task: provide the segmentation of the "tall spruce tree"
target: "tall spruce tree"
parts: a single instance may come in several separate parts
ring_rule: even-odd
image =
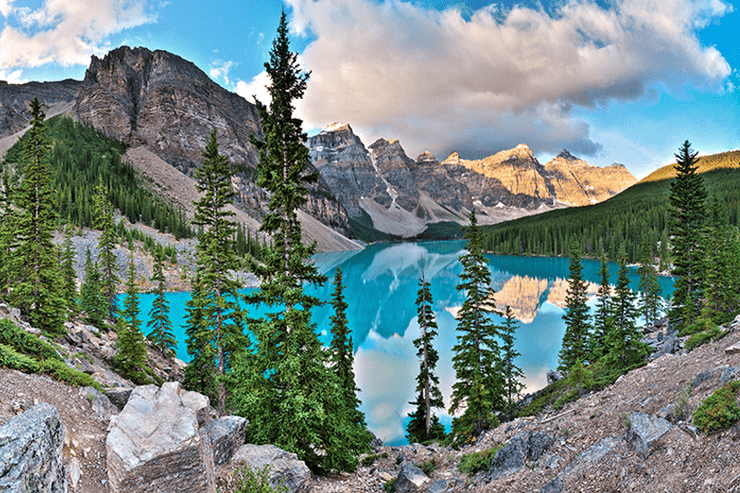
[[[235,244],[236,223],[230,219],[235,214],[226,208],[232,203],[236,193],[231,182],[233,173],[227,157],[219,154],[215,129],[211,134],[204,151],[201,166],[196,170],[197,188],[203,195],[195,204],[195,212],[193,222],[200,230],[196,252],[197,274],[199,278],[201,321],[197,326],[203,333],[198,336],[201,340],[196,345],[201,349],[206,342],[214,347],[216,360],[215,373],[210,377],[216,379],[218,412],[221,417],[227,413],[227,392],[225,376],[230,364],[228,360],[231,354],[245,345],[241,324],[242,312],[238,302],[240,285],[233,273],[241,267],[241,262],[236,253]]]
[[[15,224],[17,216],[17,210],[12,204],[12,187],[7,169],[2,169],[0,176],[0,290],[0,300],[7,302],[10,296],[11,288],[13,281],[13,267],[12,262],[13,252],[17,246],[17,238],[15,234]]]
[[[597,293],[596,310],[595,308],[593,328],[589,350],[591,355],[589,359],[595,361],[605,354],[605,346],[606,334],[609,332],[611,324],[611,287],[609,281],[610,271],[605,253],[602,251],[600,258],[600,267],[599,271],[600,283]]]
[[[706,202],[707,193],[703,179],[697,172],[698,166],[697,152],[692,150],[690,142],[686,140],[676,155],[676,179],[671,183],[669,197],[671,216],[669,231],[673,238],[672,245],[673,269],[672,273],[675,277],[670,315],[676,327],[684,333],[692,331],[692,325],[699,311],[702,300],[702,287],[704,273],[702,235],[706,212]]]
[[[659,283],[654,263],[654,252],[648,237],[644,236],[641,248],[640,263],[637,271],[639,278],[638,288],[640,293],[639,300],[639,309],[645,320],[646,327],[657,320],[661,313],[662,307],[662,289]]]
[[[63,334],[65,316],[63,306],[57,250],[52,241],[57,219],[55,192],[51,185],[51,173],[48,167],[47,158],[51,145],[46,134],[45,114],[37,97],[30,103],[31,127],[23,137],[23,178],[14,197],[14,205],[18,209],[14,231],[18,244],[11,258],[13,285],[11,300],[32,325],[54,335]]]
[[[77,280],[77,275],[74,266],[74,253],[71,235],[71,227],[69,224],[65,229],[65,234],[63,248],[61,252],[60,260],[62,279],[62,294],[69,316],[76,316],[79,311]]]
[[[453,354],[452,361],[456,376],[456,381],[453,385],[449,412],[453,414],[463,408],[463,415],[454,418],[452,431],[456,439],[478,435],[483,431],[498,424],[494,412],[503,410],[503,377],[494,370],[500,367],[500,350],[497,339],[501,332],[490,316],[498,313],[495,307],[494,291],[491,287],[491,278],[487,260],[482,251],[481,234],[475,213],[469,215],[470,225],[465,232],[464,238],[468,240],[466,253],[459,258],[463,268],[457,290],[464,293],[465,298],[458,315],[456,345],[452,348]]]
[[[116,345],[119,353],[115,356],[114,365],[122,375],[138,384],[146,384],[150,382],[146,374],[147,350],[141,330],[140,306],[134,257],[134,245],[132,240],[129,244],[129,261],[127,275],[125,284],[126,288],[122,311],[117,320],[117,330],[119,337]]]
[[[612,306],[612,316],[610,332],[607,334],[606,341],[607,354],[605,356],[606,366],[614,370],[629,369],[642,363],[648,351],[648,346],[641,342],[641,334],[636,322],[639,313],[636,304],[636,294],[629,288],[629,278],[625,252],[622,248],[620,255],[620,262],[617,281],[611,302]]]
[[[503,414],[507,420],[512,420],[516,413],[516,402],[524,386],[520,379],[524,377],[524,373],[515,363],[516,358],[520,356],[514,345],[517,326],[511,307],[508,304],[504,313],[505,320],[501,327],[501,367],[500,371],[504,377],[505,399],[505,406]]]
[[[190,358],[190,362],[184,370],[183,384],[185,388],[198,392],[208,397],[213,402],[217,402],[217,385],[214,377],[217,373],[215,348],[212,343],[211,334],[206,316],[206,310],[207,300],[199,273],[197,270],[191,285],[191,297],[186,303],[185,331],[187,352]]]
[[[116,264],[116,231],[113,208],[108,197],[108,192],[101,176],[95,190],[94,201],[95,225],[101,232],[98,243],[99,253],[98,261],[101,277],[101,288],[103,295],[107,302],[107,320],[114,322],[118,311],[117,286],[119,282],[118,271]]]
[[[252,140],[259,150],[258,182],[271,196],[260,230],[272,238],[272,244],[263,255],[263,264],[252,263],[251,268],[261,280],[260,289],[247,299],[268,307],[267,317],[251,323],[249,329],[256,342],[255,353],[242,352],[234,370],[235,400],[241,413],[249,419],[248,438],[252,443],[270,443],[297,454],[313,470],[353,470],[357,465],[357,455],[369,448],[355,421],[333,413],[344,392],[328,363],[328,353],[322,348],[311,319],[311,310],[321,303],[303,289],[306,284],[319,285],[327,280],[309,259],[316,251],[316,244],[304,245],[298,210],[307,200],[307,184],[318,180],[318,173],[308,173],[309,157],[301,121],[293,116],[293,101],[304,96],[308,75],[302,72],[295,53],[290,50],[287,19],[283,11],[266,69],[270,81],[268,88],[271,99],[269,107],[257,101],[265,141]]]
[[[153,275],[151,281],[156,284],[153,293],[155,297],[152,303],[152,307],[149,313],[149,321],[146,323],[150,331],[147,338],[168,357],[174,357],[177,344],[169,315],[169,302],[165,296],[166,280],[163,269],[164,255],[164,251],[158,250],[154,255]]]
[[[441,392],[439,388],[439,378],[435,372],[436,366],[439,359],[439,354],[432,342],[437,335],[437,323],[432,307],[433,303],[430,284],[425,278],[423,261],[422,259],[420,286],[416,299],[417,311],[417,321],[421,331],[421,335],[412,342],[417,350],[417,356],[420,360],[420,369],[416,379],[417,383],[416,389],[417,399],[409,404],[416,406],[415,411],[410,415],[411,419],[407,425],[407,437],[410,443],[422,443],[435,439],[440,440],[445,438],[446,434],[443,426],[433,411],[434,408],[445,408]]]
[[[103,296],[101,292],[101,283],[99,267],[97,261],[92,259],[91,252],[87,247],[84,268],[84,281],[81,287],[80,307],[87,323],[98,328],[103,328],[103,321],[108,313],[107,301]]]
[[[592,358],[589,349],[589,340],[591,336],[591,329],[589,309],[587,305],[587,283],[583,277],[583,266],[581,262],[581,252],[580,245],[574,241],[571,246],[571,252],[569,264],[569,277],[564,318],[566,328],[559,356],[559,370],[568,371],[577,361],[584,363]]]

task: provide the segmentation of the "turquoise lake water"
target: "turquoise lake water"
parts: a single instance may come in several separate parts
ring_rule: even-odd
[[[347,313],[354,343],[356,380],[369,428],[387,444],[403,444],[408,413],[413,410],[409,403],[414,397],[415,380],[419,365],[412,342],[419,335],[415,303],[422,260],[426,278],[430,282],[439,331],[435,344],[441,355],[437,370],[443,395],[448,405],[454,376],[451,364],[451,349],[455,342],[455,315],[462,304],[462,296],[456,289],[462,268],[457,258],[464,252],[464,241],[418,243],[376,244],[359,251],[320,254],[316,258],[317,268],[329,277],[329,282],[315,293],[323,300],[330,300],[333,289],[331,281],[338,265],[343,271],[345,288],[344,294],[349,307]],[[516,363],[524,371],[527,390],[534,391],[546,385],[546,372],[556,367],[564,329],[562,318],[568,275],[568,258],[498,256],[488,255],[498,308],[510,305],[519,322],[515,341],[520,355]],[[172,321],[178,340],[178,357],[187,362],[183,327],[188,293],[168,293]],[[329,342],[329,317],[333,314],[330,305],[314,310],[313,319],[324,344]],[[584,278],[590,282],[591,305],[595,304],[599,261],[584,259]],[[153,295],[141,295],[143,315],[150,311]],[[664,296],[672,290],[672,278],[660,278]],[[442,422],[449,426],[451,419],[443,410],[436,410]],[[617,281],[617,265],[611,263],[612,283]],[[637,273],[632,269],[632,288],[636,291]]]

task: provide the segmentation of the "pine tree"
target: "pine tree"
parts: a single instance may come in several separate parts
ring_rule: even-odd
[[[290,51],[286,15],[283,11],[266,70],[271,82],[268,88],[271,98],[269,108],[257,102],[265,141],[252,140],[259,150],[258,182],[271,196],[260,230],[274,240],[263,256],[264,265],[252,262],[250,267],[261,280],[261,287],[247,299],[270,308],[266,318],[250,323],[250,331],[256,342],[255,354],[242,353],[234,369],[235,397],[240,412],[249,419],[248,438],[253,444],[270,443],[297,454],[313,470],[353,470],[357,465],[357,455],[368,449],[368,443],[356,432],[358,424],[339,413],[332,413],[345,393],[328,365],[328,354],[322,348],[311,321],[311,310],[321,302],[304,291],[304,284],[320,285],[326,281],[309,259],[316,251],[316,243],[308,246],[303,243],[298,210],[307,200],[307,184],[318,179],[317,173],[308,173],[309,157],[301,121],[293,116],[293,101],[303,96],[308,75],[301,72],[296,54]]]
[[[589,309],[587,305],[587,283],[583,277],[583,267],[581,261],[581,253],[580,246],[573,241],[569,265],[569,278],[566,299],[566,311],[563,317],[566,327],[561,349],[559,355],[559,370],[568,371],[577,361],[584,362],[592,358],[589,349],[589,342],[591,327],[589,320]]]
[[[456,381],[453,385],[449,412],[453,414],[460,409],[464,408],[463,414],[453,420],[452,432],[457,439],[479,435],[483,431],[498,424],[494,412],[503,409],[503,379],[494,370],[500,367],[500,349],[496,338],[500,335],[499,327],[491,320],[491,315],[497,314],[488,263],[481,249],[481,234],[477,224],[476,214],[472,211],[469,217],[470,225],[465,232],[464,238],[468,240],[466,253],[459,258],[463,268],[457,290],[463,292],[466,297],[458,314],[456,345],[452,349],[454,354],[452,358],[453,366],[456,373]]]
[[[191,360],[184,371],[183,385],[187,389],[198,392],[208,397],[212,402],[217,401],[217,387],[214,377],[217,371],[216,364],[216,355],[211,337],[211,333],[206,316],[206,310],[207,300],[204,294],[202,283],[199,273],[197,271],[192,283],[191,297],[186,304],[186,324],[185,329],[187,352]]]
[[[691,327],[698,313],[702,299],[703,265],[703,251],[701,239],[705,216],[705,203],[707,194],[703,179],[697,172],[698,165],[697,152],[692,150],[689,142],[685,141],[676,156],[676,179],[671,183],[669,197],[671,216],[669,231],[673,238],[672,244],[673,268],[672,274],[676,277],[674,282],[673,303],[670,314],[675,326],[682,332],[691,331]]]
[[[136,272],[134,260],[134,246],[132,241],[129,245],[130,252],[129,257],[129,263],[126,281],[126,294],[124,298],[123,309],[117,320],[117,325],[119,336],[117,343],[118,353],[115,357],[114,364],[119,373],[138,384],[150,383],[146,373],[147,353],[143,335],[140,328],[141,324],[139,317],[140,312],[138,290],[136,279]]]
[[[416,400],[409,403],[416,406],[407,427],[407,437],[410,443],[423,443],[433,439],[440,440],[446,437],[445,431],[438,418],[433,412],[433,408],[443,408],[444,404],[441,392],[439,388],[439,378],[435,372],[436,366],[439,359],[438,351],[433,347],[433,341],[437,334],[437,324],[432,308],[433,303],[430,285],[425,279],[423,261],[416,303],[417,307],[417,321],[421,331],[420,337],[413,341],[414,346],[417,350],[417,356],[420,360],[420,369],[416,379],[417,383],[416,390],[418,394]]]
[[[589,351],[590,355],[589,360],[595,361],[605,354],[605,347],[606,335],[610,331],[611,325],[611,287],[609,281],[610,274],[607,259],[603,251],[600,258],[600,284],[597,293],[596,309],[594,316],[594,324]]]
[[[107,315],[107,300],[104,299],[101,293],[101,283],[99,267],[97,261],[92,260],[90,249],[86,248],[86,258],[84,266],[85,278],[81,288],[81,300],[80,307],[85,316],[85,320],[91,325],[100,328],[103,326],[103,321]]]
[[[654,264],[654,252],[647,236],[644,236],[641,247],[640,264],[637,272],[640,279],[638,286],[640,294],[639,301],[639,307],[641,312],[645,319],[646,327],[657,320],[660,315],[662,307],[661,287],[658,281],[657,274]]]
[[[71,236],[70,226],[65,227],[65,237],[61,254],[60,261],[62,272],[63,288],[62,293],[68,312],[70,316],[76,316],[79,311],[77,283],[77,275],[74,266],[74,254]]]
[[[13,265],[12,263],[13,253],[17,246],[17,238],[15,234],[15,225],[17,218],[17,209],[12,206],[12,186],[9,175],[6,170],[2,170],[2,175],[0,175],[0,186],[2,186],[0,198],[0,300],[8,301],[13,283]]]
[[[58,308],[63,305],[56,248],[52,242],[57,217],[55,192],[51,186],[51,175],[47,163],[47,155],[51,145],[46,135],[45,116],[38,98],[31,100],[31,126],[23,139],[23,179],[13,201],[18,210],[15,224],[15,233],[18,243],[11,260],[14,281],[11,300],[20,309],[22,316],[27,317],[32,325],[52,334],[64,334],[64,311]]]
[[[165,285],[166,279],[163,271],[164,253],[159,251],[154,254],[154,260],[153,273],[151,281],[156,283],[153,293],[155,295],[149,315],[149,320],[147,324],[150,331],[146,337],[168,357],[174,357],[176,351],[177,343],[169,316],[169,303],[165,295]]]
[[[343,294],[343,280],[341,268],[337,267],[334,279],[335,288],[331,303],[335,313],[330,317],[332,339],[329,347],[331,356],[330,361],[338,380],[340,390],[344,395],[344,402],[348,413],[355,417],[349,418],[364,430],[366,425],[364,415],[359,409],[361,402],[357,396],[358,389],[355,382],[354,366],[354,354],[352,337],[350,336],[346,311],[348,307]]]
[[[238,305],[238,291],[241,287],[233,276],[233,272],[240,268],[241,263],[235,252],[235,239],[236,225],[230,218],[235,214],[225,208],[232,203],[236,193],[231,183],[232,171],[227,157],[218,153],[218,145],[215,130],[211,134],[204,151],[202,165],[196,170],[197,188],[203,195],[195,204],[194,224],[201,228],[196,253],[197,273],[199,277],[202,321],[198,328],[204,332],[197,337],[202,339],[197,343],[200,348],[206,341],[214,347],[216,360],[215,373],[210,377],[216,379],[218,412],[220,416],[226,415],[227,391],[224,377],[229,366],[228,359],[231,354],[245,344],[241,328],[241,311]]]
[[[113,212],[113,208],[108,197],[108,192],[100,176],[99,182],[95,189],[94,201],[95,227],[102,231],[98,242],[99,254],[99,267],[101,271],[101,287],[103,295],[107,302],[107,320],[114,322],[118,310],[117,293],[116,288],[119,281],[116,264],[116,232]]]
[[[641,334],[636,324],[636,320],[639,314],[636,304],[636,294],[630,289],[628,271],[625,253],[623,249],[620,253],[620,262],[617,282],[611,302],[612,306],[612,315],[611,328],[606,338],[606,347],[608,352],[605,356],[606,366],[615,369],[629,369],[642,363],[647,353],[647,346],[641,342]]]
[[[505,408],[503,413],[507,420],[513,420],[516,410],[516,401],[525,385],[519,380],[524,377],[524,373],[515,363],[516,358],[521,355],[516,350],[514,346],[517,325],[512,312],[511,307],[507,305],[504,315],[505,321],[501,328],[501,367],[500,372],[504,377],[505,399]]]

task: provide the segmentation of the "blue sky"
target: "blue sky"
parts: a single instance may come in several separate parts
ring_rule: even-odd
[[[740,0],[575,0],[507,2],[424,0],[263,0],[206,2],[191,0],[0,0],[0,79],[12,81],[81,79],[92,55],[100,56],[122,44],[167,50],[195,63],[218,83],[250,99],[255,93],[263,100],[266,80],[262,71],[282,8],[290,14],[293,48],[300,53],[303,67],[312,72],[307,94],[297,107],[311,133],[334,121],[349,122],[367,146],[379,137],[399,139],[411,158],[428,149],[441,160],[454,151],[471,160],[526,142],[543,162],[564,148],[596,165],[622,162],[639,178],[671,160],[678,146],[687,138],[701,154],[740,148],[740,109],[738,68],[740,64]]]

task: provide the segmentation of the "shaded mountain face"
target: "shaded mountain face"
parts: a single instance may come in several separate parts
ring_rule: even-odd
[[[398,141],[380,139],[366,148],[348,124],[334,123],[308,141],[311,157],[332,191],[353,217],[369,214],[376,228],[387,233],[412,236],[421,232],[428,223],[451,220],[464,223],[469,212],[475,208],[480,224],[491,224],[557,208],[603,201],[635,183],[636,179],[621,164],[603,168],[593,166],[565,152],[544,165],[540,164],[527,146],[523,144],[480,160],[466,160],[454,153],[441,163],[427,151],[414,159],[409,158]]]
[[[124,46],[112,51],[102,58],[93,56],[83,81],[67,81],[39,84],[1,85],[0,136],[8,135],[28,125],[27,101],[36,96],[48,106],[63,101],[70,104],[76,117],[108,136],[134,148],[143,147],[187,175],[200,164],[207,140],[212,130],[216,129],[220,153],[227,155],[239,173],[233,180],[240,201],[250,214],[258,218],[266,211],[268,195],[254,184],[254,170],[258,161],[258,152],[250,142],[250,134],[262,139],[257,108],[243,98],[222,88],[193,64],[171,53]],[[325,181],[309,187],[309,198],[303,209],[323,223],[344,234],[349,231],[349,220],[345,209],[334,198]]]

